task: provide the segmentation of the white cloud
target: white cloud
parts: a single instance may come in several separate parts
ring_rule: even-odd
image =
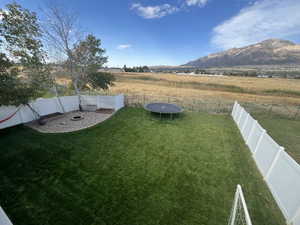
[[[186,5],[191,6],[201,6],[201,7],[206,5],[208,2],[208,0],[185,0]]]
[[[214,35],[211,42],[218,47],[224,49],[235,47],[239,47],[254,43],[271,38],[282,38],[288,39],[300,34],[300,0],[261,0],[254,3],[254,4],[243,9],[235,16],[214,28]]]
[[[132,45],[128,44],[122,44],[118,46],[117,47],[118,50],[122,50],[127,49],[132,47]]]
[[[131,9],[136,11],[138,15],[146,19],[151,19],[160,18],[170,14],[174,13],[179,10],[178,8],[169,4],[165,4],[153,6],[142,6],[140,3],[136,3],[131,6]]]

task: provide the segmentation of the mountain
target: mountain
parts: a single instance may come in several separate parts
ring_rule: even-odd
[[[236,48],[230,49],[226,51],[209,55],[187,63],[182,66],[205,67],[228,67],[248,65],[279,65],[300,64],[300,45],[294,43],[290,41],[277,39],[270,39],[259,43],[241,48]]]

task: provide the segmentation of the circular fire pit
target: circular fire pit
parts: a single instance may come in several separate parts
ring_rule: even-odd
[[[77,115],[73,117],[70,119],[73,121],[79,121],[84,119],[84,117],[79,115]]]

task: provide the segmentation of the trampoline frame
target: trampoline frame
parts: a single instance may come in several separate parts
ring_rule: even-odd
[[[144,105],[144,109],[149,112],[152,113],[159,114],[161,119],[162,115],[170,115],[170,116],[172,120],[174,115],[178,115],[184,112],[183,108],[175,104],[168,103],[156,102],[152,102],[154,103],[149,103]],[[155,104],[161,107],[168,107],[173,106],[171,107],[176,108],[176,111],[172,110],[166,111],[160,110],[156,110],[149,108],[149,105],[153,105]]]

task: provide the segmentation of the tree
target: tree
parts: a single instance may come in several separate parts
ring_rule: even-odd
[[[44,24],[43,28],[45,42],[47,43],[48,51],[54,53],[52,57],[61,59],[66,62],[65,66],[66,66],[67,71],[66,71],[71,78],[74,90],[79,97],[80,93],[78,86],[78,73],[75,73],[75,62],[73,56],[72,47],[76,45],[81,39],[81,34],[78,30],[78,23],[76,15],[72,12],[68,12],[68,11],[55,5],[49,5],[47,9],[44,12],[46,19],[43,24]]]
[[[77,20],[75,14],[56,6],[49,6],[45,13],[47,18],[47,22],[44,30],[47,42],[51,47],[56,49],[59,54],[64,58],[64,65],[66,72],[70,77],[72,81],[72,84],[76,93],[79,98],[79,102],[81,102],[80,93],[82,89],[88,84],[92,83],[92,87],[96,88],[96,84],[98,84],[97,88],[108,87],[112,85],[114,78],[106,73],[104,74],[96,72],[107,62],[107,57],[104,56],[105,50],[101,48],[101,41],[92,35],[87,35],[85,39],[82,39],[82,32],[79,32]],[[98,78],[97,76],[103,76],[103,78]]]
[[[0,105],[13,105],[28,104],[31,99],[41,96],[52,84],[53,80],[50,78],[48,69],[45,65],[45,54],[42,49],[43,47],[42,43],[40,39],[41,35],[41,31],[37,19],[36,14],[26,9],[15,3],[7,4],[5,10],[1,9],[0,12],[2,18],[0,22],[0,42],[1,46],[0,61]]]
[[[103,64],[107,62],[107,57],[104,56],[105,50],[101,48],[101,40],[90,34],[86,38],[86,39],[81,41],[76,45],[74,47],[72,51],[72,55],[75,65],[75,69],[76,77],[75,82],[77,82],[77,87],[79,91],[88,85],[88,84],[95,89],[99,88],[103,89],[107,89],[113,85],[113,81],[115,80],[113,75],[109,73],[97,72],[103,65]]]
[[[88,74],[88,83],[91,87],[95,89],[99,88],[105,90],[109,89],[109,87],[114,85],[115,78],[111,73],[101,72],[92,72]]]
[[[143,66],[142,70],[144,71],[142,72],[150,72],[150,70],[148,66]]]

